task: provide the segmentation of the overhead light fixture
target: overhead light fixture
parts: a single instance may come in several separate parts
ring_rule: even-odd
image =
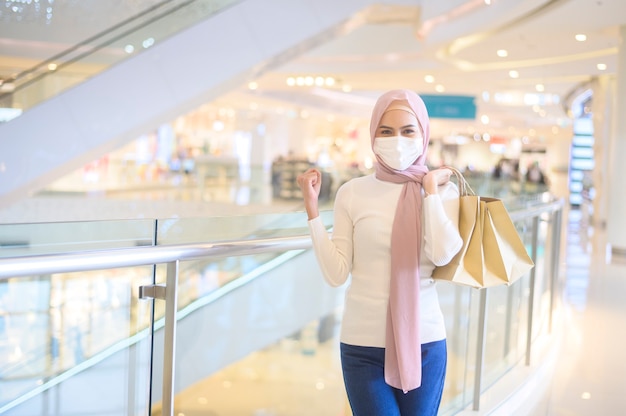
[[[248,84],[248,88],[251,90],[256,90],[258,87],[258,83],[253,81]]]
[[[576,40],[580,42],[583,42],[587,40],[587,36],[584,34],[576,34],[575,37]]]
[[[519,72],[515,70],[511,70],[510,72],[509,70],[509,76],[512,78],[519,78]]]
[[[424,78],[425,82],[429,83],[433,83],[435,79],[434,76],[430,75],[426,75]]]
[[[57,68],[57,64],[53,63],[49,63],[51,64],[48,64],[48,70],[53,71],[55,71]]]
[[[291,76],[286,79],[286,84],[291,87],[300,86],[306,86],[310,87],[314,86],[321,87],[331,87],[335,86],[338,82],[336,78],[330,76],[328,77],[308,75],[302,75],[300,76]]]
[[[545,86],[542,84],[537,84],[535,87],[536,91],[540,92],[544,92],[545,90]]]
[[[151,37],[146,39],[142,42],[142,46],[146,49],[154,45],[155,41],[155,39]]]
[[[497,56],[498,56],[503,58],[508,56],[508,51],[504,49],[501,49],[497,50]]]
[[[4,20],[20,22],[35,22],[39,20],[45,20],[45,24],[50,24],[53,16],[53,10],[54,0],[4,0],[5,9],[0,13],[0,17]]]
[[[597,69],[601,71],[603,71],[607,69],[607,65],[603,63],[598,63],[597,65]]]

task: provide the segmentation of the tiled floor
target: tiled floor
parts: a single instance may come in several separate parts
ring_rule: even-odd
[[[545,404],[545,409],[537,410],[536,416],[597,416],[626,414],[626,361],[623,356],[626,341],[626,259],[607,255],[605,231],[586,225],[578,212],[571,212],[567,226],[564,265],[566,271],[563,281],[563,315],[561,346],[548,399]]]

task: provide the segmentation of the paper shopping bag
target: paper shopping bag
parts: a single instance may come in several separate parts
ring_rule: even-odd
[[[433,279],[444,280],[473,287],[482,287],[482,278],[484,266],[482,240],[482,217],[480,207],[480,197],[472,195],[460,196],[459,203],[459,232],[463,242],[461,249],[451,261],[445,266],[436,267],[433,272]]]
[[[511,284],[532,269],[534,264],[527,252],[524,244],[502,201],[496,198],[484,198],[480,201],[484,206],[483,239],[483,247],[485,263],[483,286],[487,287],[504,283]]]
[[[462,247],[455,257],[445,266],[436,267],[433,273],[433,278],[476,288],[483,288],[512,283],[531,269],[535,265],[528,255],[522,241],[502,201],[496,198],[482,197],[475,195],[461,174],[456,169],[452,169],[457,177],[460,192],[459,203],[459,232],[463,242]]]

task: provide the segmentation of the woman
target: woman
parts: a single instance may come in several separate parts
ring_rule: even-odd
[[[335,196],[333,233],[330,238],[319,217],[318,200],[322,176],[317,169],[309,169],[298,177],[298,184],[302,190],[315,252],[326,282],[334,286],[343,285],[351,275],[351,284],[347,291],[340,340],[341,362],[347,394],[354,416],[375,415],[436,415],[441,400],[447,359],[444,322],[434,282],[430,276],[435,266],[447,264],[463,245],[458,230],[458,189],[449,179],[452,172],[446,168],[429,171],[425,164],[429,138],[429,121],[426,107],[418,95],[408,90],[393,90],[381,96],[374,107],[370,123],[371,143],[377,162],[375,174],[352,179],[340,187]]]

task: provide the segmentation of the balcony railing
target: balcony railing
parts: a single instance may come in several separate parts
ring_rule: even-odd
[[[311,336],[309,322],[325,322],[341,306],[342,290],[326,287],[317,269],[303,212],[243,217],[8,225],[0,228],[0,320],[0,414],[23,414],[24,409],[46,409],[47,414],[155,414],[172,415],[201,405],[216,408],[230,397],[223,391],[208,391],[203,399],[188,393],[197,383],[219,376],[219,371],[248,355],[286,339],[301,343],[301,354],[309,356],[329,337]],[[534,343],[551,335],[556,299],[563,202],[550,200],[510,211],[536,267],[513,285],[480,290],[439,283],[440,302],[447,322],[449,363],[441,414],[455,414],[468,407],[479,410],[481,396],[513,367],[530,365]],[[324,381],[309,381],[325,399],[315,401],[329,407],[314,414],[338,414],[337,407],[346,411],[342,388],[323,389]],[[245,387],[263,389],[273,381],[267,376]],[[278,361],[292,359],[293,352],[278,348]],[[324,223],[332,227],[332,213],[323,212]],[[230,388],[238,383],[222,380],[220,389]],[[278,402],[291,400],[277,393],[271,397]]]

